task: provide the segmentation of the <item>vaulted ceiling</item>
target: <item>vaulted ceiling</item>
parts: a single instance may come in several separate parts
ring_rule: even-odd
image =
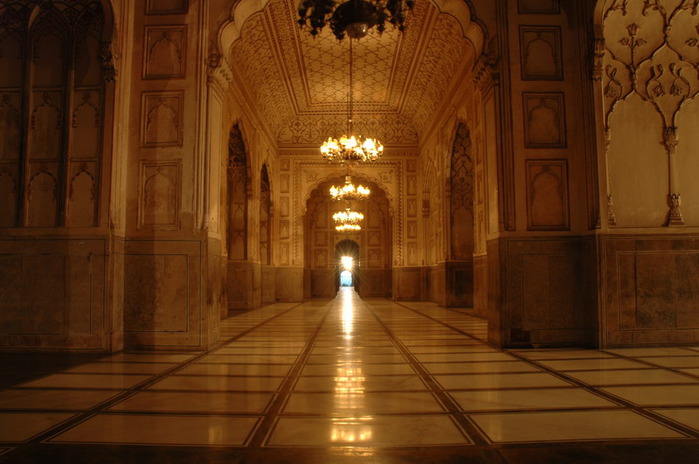
[[[327,26],[316,38],[297,26],[296,0],[269,0],[264,9],[245,15],[239,15],[235,40],[231,42],[229,60],[239,82],[251,103],[255,105],[280,147],[316,146],[329,135],[341,135],[347,127],[349,85],[349,39],[338,41]],[[401,147],[416,146],[463,75],[463,71],[470,68],[480,46],[474,24],[469,21],[468,12],[454,15],[443,13],[431,0],[417,0],[414,8],[408,15],[405,33],[400,33],[389,25],[383,35],[372,29],[369,35],[353,42],[354,77],[353,81],[354,121],[355,132],[379,138],[386,146]]]

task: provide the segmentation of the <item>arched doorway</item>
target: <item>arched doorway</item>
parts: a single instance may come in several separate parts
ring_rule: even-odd
[[[361,256],[359,244],[355,240],[346,239],[337,243],[335,247],[335,262],[337,278],[337,287],[354,287],[355,291],[360,292],[360,282]]]
[[[355,269],[353,276],[354,288],[364,297],[390,297],[392,293],[391,267],[392,263],[392,224],[388,197],[383,189],[355,172],[353,181],[366,186],[372,191],[370,199],[352,204],[352,209],[363,213],[365,217],[360,231],[352,233],[342,233],[335,230],[332,215],[336,212],[344,209],[344,204],[339,204],[331,199],[329,193],[330,186],[344,183],[344,177],[339,176],[320,183],[309,195],[305,218],[305,279],[306,297],[334,297],[340,285],[340,270],[339,266],[341,255],[337,250],[346,248],[347,255],[354,257]],[[356,266],[359,262],[361,266],[361,275],[359,275]]]

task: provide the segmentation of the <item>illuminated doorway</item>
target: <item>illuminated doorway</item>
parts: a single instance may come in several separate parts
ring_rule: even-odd
[[[353,287],[353,278],[352,274],[349,270],[345,270],[340,273],[340,286],[343,287]]]

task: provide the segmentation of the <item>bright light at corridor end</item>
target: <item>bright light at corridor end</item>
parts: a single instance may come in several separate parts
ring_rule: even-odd
[[[353,260],[353,258],[349,256],[342,256],[341,259],[341,263],[344,269],[348,271],[352,271],[354,265]]]

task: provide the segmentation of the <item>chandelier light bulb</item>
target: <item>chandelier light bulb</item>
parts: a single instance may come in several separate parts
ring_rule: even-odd
[[[336,230],[340,232],[357,231],[361,230],[361,222],[364,218],[364,214],[353,211],[349,208],[346,208],[345,211],[340,211],[333,214],[333,219],[336,225]]]
[[[345,184],[341,187],[333,185],[329,190],[332,199],[338,201],[364,200],[368,198],[371,192],[369,189],[361,185],[357,186],[354,185],[351,180],[351,176],[347,175],[345,180]]]
[[[365,139],[361,137],[342,135],[339,140],[330,137],[320,146],[320,151],[323,158],[330,162],[373,162],[378,160],[383,153],[384,149],[383,145],[377,140],[370,138]]]

